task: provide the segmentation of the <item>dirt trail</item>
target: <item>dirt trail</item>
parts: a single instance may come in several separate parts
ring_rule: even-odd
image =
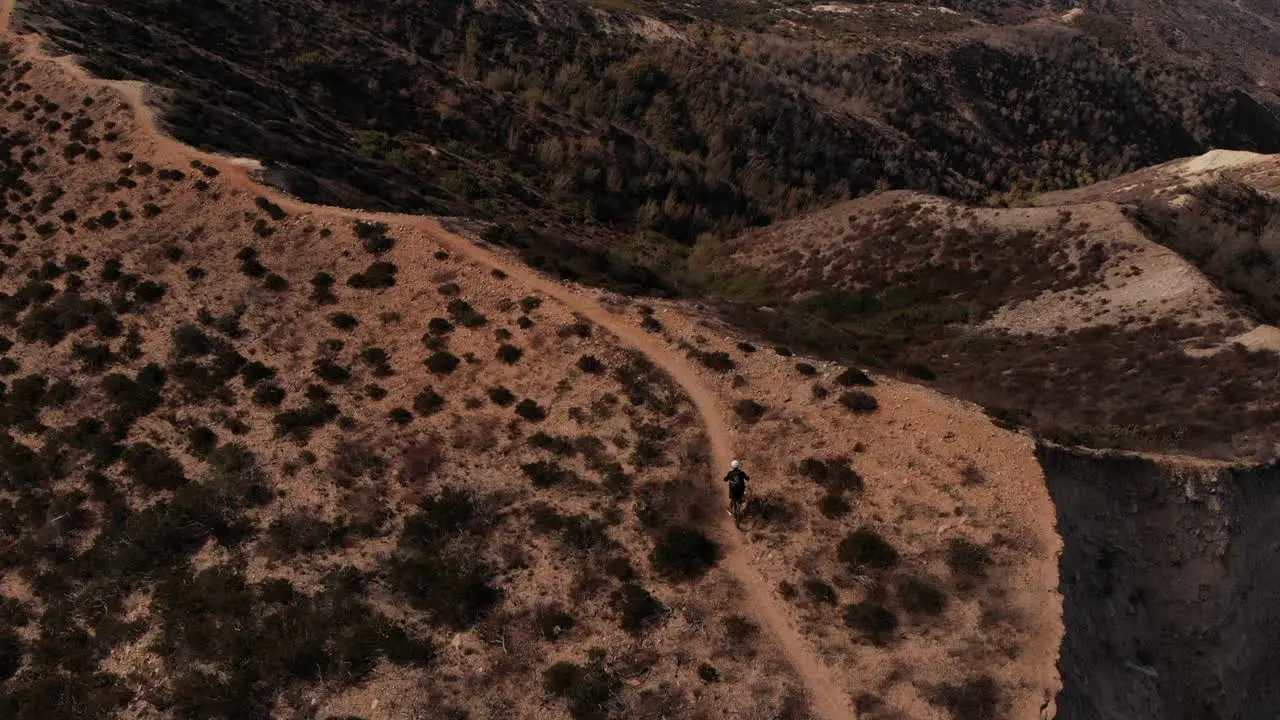
[[[427,217],[363,211],[305,203],[258,183],[250,171],[258,163],[200,151],[165,135],[160,129],[154,112],[145,102],[147,87],[138,81],[110,81],[92,77],[70,57],[53,58],[41,51],[39,35],[15,36],[10,26],[16,0],[0,0],[0,30],[18,40],[24,55],[38,61],[55,63],[87,86],[113,88],[131,108],[141,127],[155,144],[157,160],[164,159],[176,167],[186,167],[194,158],[219,169],[223,182],[268,199],[295,214],[311,214],[362,220],[377,220],[415,228],[474,263],[504,271],[510,278],[562,303],[607,330],[669,373],[691,398],[703,420],[712,447],[713,477],[707,479],[719,486],[719,470],[727,468],[733,456],[732,435],[717,396],[703,382],[689,361],[624,317],[611,313],[595,301],[445,230],[436,220]],[[741,581],[750,610],[783,650],[807,690],[813,712],[827,720],[856,720],[846,697],[822,659],[793,628],[770,587],[751,564],[744,543],[726,516],[719,533],[724,552],[722,566]]]

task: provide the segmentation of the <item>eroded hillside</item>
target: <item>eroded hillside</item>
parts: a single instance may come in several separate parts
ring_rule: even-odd
[[[519,717],[688,717],[693,718],[1020,717],[1058,689],[1054,665],[1060,632],[1052,512],[1026,440],[989,424],[978,412],[928,391],[872,381],[857,371],[765,354],[708,332],[665,306],[655,310],[563,288],[420,219],[307,206],[253,185],[241,163],[185,150],[137,119],[142,88],[90,83],[25,38],[6,47],[3,75],[4,266],[0,266],[0,452],[0,597],[0,713],[12,718]],[[726,522],[717,478],[731,453],[745,457],[760,499],[742,533]],[[997,653],[981,641],[994,628],[1003,634]]]
[[[737,323],[817,351],[894,368],[981,403],[1005,424],[1027,424],[1065,443],[1193,453],[1226,458],[1269,458],[1274,454],[1276,358],[1262,306],[1197,258],[1191,248],[1152,233],[1206,239],[1205,225],[1235,234],[1228,208],[1202,213],[1124,206],[1108,200],[1025,208],[972,208],[916,194],[890,193],[837,206],[709,248],[703,261],[712,291],[730,302],[723,312]],[[1255,203],[1257,211],[1241,236],[1256,235],[1268,227],[1266,203]]]

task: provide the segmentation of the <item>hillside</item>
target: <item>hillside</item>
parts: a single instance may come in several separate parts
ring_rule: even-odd
[[[676,304],[643,304],[556,283],[427,219],[306,205],[253,183],[251,163],[197,152],[156,134],[139,85],[101,83],[37,52],[39,38],[10,38],[3,51],[0,173],[6,222],[0,253],[0,715],[16,718],[504,718],[515,717],[1022,718],[1050,704],[1060,685],[1055,664],[1062,633],[1053,510],[1029,438],[994,426],[974,408],[924,389],[750,344]],[[755,507],[740,530],[721,511],[720,473],[740,453],[756,479]]]
[[[1063,21],[1068,6],[962,0],[954,3],[832,4],[754,0],[690,4],[651,0],[505,2],[372,2],[220,0],[194,9],[187,3],[95,0],[31,0],[20,3],[19,27],[40,32],[58,53],[75,53],[97,76],[148,81],[164,89],[164,121],[174,135],[200,148],[264,161],[267,181],[311,202],[377,209],[521,220],[584,245],[602,241],[625,257],[677,253],[704,232],[722,236],[884,188],[913,189],[973,202],[998,193],[1066,188],[1216,148],[1278,153],[1274,18],[1264,11],[1213,0],[1156,8],[1138,2],[1089,4],[1084,15]]]

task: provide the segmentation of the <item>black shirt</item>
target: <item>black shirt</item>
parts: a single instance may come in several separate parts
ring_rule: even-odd
[[[738,497],[745,493],[749,479],[748,475],[740,469],[733,469],[725,476],[725,481],[729,483],[730,492],[731,496]]]

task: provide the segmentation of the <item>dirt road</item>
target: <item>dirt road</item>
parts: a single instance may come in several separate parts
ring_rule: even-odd
[[[271,200],[292,213],[387,222],[412,227],[477,264],[502,270],[516,282],[562,303],[617,336],[624,343],[646,355],[653,363],[667,371],[691,398],[701,416],[712,447],[714,476],[707,480],[719,486],[719,471],[726,470],[733,455],[733,440],[719,399],[685,357],[639,327],[632,318],[613,314],[593,300],[445,230],[437,221],[426,217],[367,212],[343,208],[307,204],[258,183],[252,175],[253,162],[206,153],[183,144],[161,132],[152,109],[145,102],[147,90],[143,83],[92,78],[69,57],[51,58],[41,52],[38,35],[16,38],[25,57],[56,63],[89,87],[111,87],[132,109],[142,130],[150,135],[161,159],[176,167],[187,167],[193,158],[218,168],[225,183]],[[776,595],[751,564],[741,536],[725,516],[719,535],[725,553],[721,564],[739,580],[747,596],[745,604],[782,649],[805,686],[814,713],[827,720],[855,720],[848,699],[821,658],[792,627]],[[13,38],[10,26],[15,0],[0,0],[0,27]]]

